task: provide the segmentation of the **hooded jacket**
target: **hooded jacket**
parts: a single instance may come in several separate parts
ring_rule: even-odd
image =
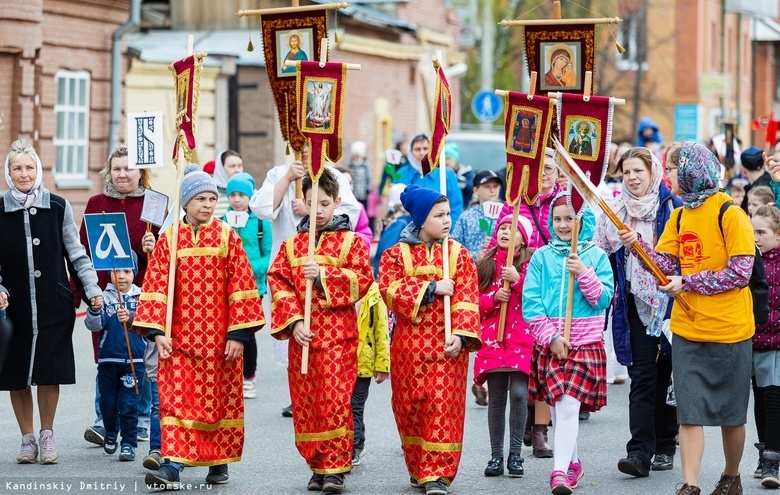
[[[780,350],[780,247],[762,254],[762,259],[766,277],[769,287],[769,305],[770,315],[769,320],[766,324],[757,326],[753,339],[753,349],[758,350]]]
[[[660,133],[657,125],[651,117],[644,117],[639,121],[637,133],[637,146],[642,147],[646,147],[648,142],[652,142],[660,144],[663,143],[663,137]],[[653,134],[648,138],[642,134],[647,129],[653,129]]]
[[[571,241],[563,241],[554,233],[552,209],[555,200],[551,203],[547,226],[551,240],[549,244],[535,251],[530,261],[523,288],[522,315],[528,323],[537,343],[546,347],[557,334],[563,336],[569,275],[566,265],[571,245]],[[614,291],[613,274],[608,257],[604,251],[589,241],[595,232],[595,217],[591,209],[586,206],[583,211],[578,239],[577,253],[586,267],[586,271],[575,278],[575,286],[570,341],[572,346],[601,342],[605,321],[605,311],[611,302]],[[560,193],[557,198],[567,193]]]
[[[358,347],[358,377],[364,378],[373,376],[375,372],[390,372],[390,341],[388,325],[388,314],[387,307],[381,296],[378,285],[375,281],[359,304],[358,319],[359,340]]]
[[[113,284],[109,283],[103,293],[104,305],[100,311],[96,312],[89,308],[85,319],[85,325],[91,332],[99,332],[98,364],[130,364],[126,342],[124,336],[124,329],[115,312],[120,308],[118,291]],[[134,364],[143,366],[146,347],[146,340],[136,332],[128,331],[129,340]],[[130,292],[122,296],[124,305],[131,313],[130,319],[127,323],[127,329],[131,328],[141,290],[138,286],[132,285]]]

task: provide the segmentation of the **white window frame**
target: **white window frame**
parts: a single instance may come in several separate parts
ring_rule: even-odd
[[[88,71],[80,71],[58,70],[55,75],[55,82],[57,89],[57,102],[54,107],[56,127],[53,143],[55,147],[55,160],[54,169],[55,183],[59,189],[91,188],[92,184],[88,177],[89,151],[90,84],[92,79]],[[70,133],[70,124],[78,121],[83,114],[83,135],[77,136]],[[82,102],[78,86],[80,81],[85,81],[85,89]],[[64,95],[60,94],[60,82],[64,80]],[[73,84],[78,85],[72,93],[71,88]],[[83,158],[79,159],[79,150],[83,153]],[[60,130],[61,119],[65,128]],[[71,102],[71,92],[76,100]]]
[[[616,57],[616,69],[622,71],[637,71],[640,65],[636,62],[637,46],[637,38],[636,34],[637,24],[636,22],[637,18],[632,16],[623,16],[623,22],[628,28],[628,39],[625,39],[625,30],[620,29],[620,25],[617,30],[616,39],[621,46],[625,47],[628,54],[628,59],[625,59],[623,54],[618,53]],[[647,71],[649,67],[646,59],[642,64],[642,70]]]

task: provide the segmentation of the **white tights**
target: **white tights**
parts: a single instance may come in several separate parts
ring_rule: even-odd
[[[577,445],[577,441],[579,425],[579,413],[581,404],[578,400],[571,396],[564,394],[560,398],[551,409],[554,434],[554,471],[561,471],[566,473],[570,463],[579,463]]]

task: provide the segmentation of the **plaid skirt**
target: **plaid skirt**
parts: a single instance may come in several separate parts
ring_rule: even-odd
[[[594,412],[599,410],[606,405],[607,393],[606,366],[606,355],[602,341],[573,348],[566,360],[562,361],[556,358],[550,351],[549,347],[535,346],[532,358],[532,369],[529,379],[529,397],[534,400],[543,401],[552,405],[564,394],[574,397],[583,404],[583,410]]]

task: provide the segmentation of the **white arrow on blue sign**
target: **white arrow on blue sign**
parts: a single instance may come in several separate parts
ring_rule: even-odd
[[[480,121],[487,122],[491,122],[495,120],[501,115],[503,114],[503,99],[499,98],[493,90],[482,90],[473,97],[471,107],[474,114]]]
[[[88,214],[84,216],[93,264],[95,270],[133,269],[133,263],[125,213],[100,213],[98,214]]]

